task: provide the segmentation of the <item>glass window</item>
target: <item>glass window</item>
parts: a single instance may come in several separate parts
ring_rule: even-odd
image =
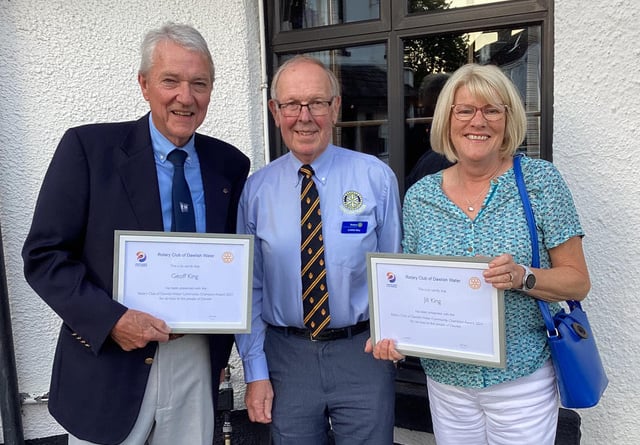
[[[438,92],[447,76],[463,64],[470,62],[498,65],[513,81],[522,95],[528,118],[528,129],[525,142],[520,149],[531,156],[551,160],[553,81],[552,0],[512,0],[508,1],[466,0],[266,0],[269,22],[281,26],[267,27],[272,75],[283,59],[293,54],[304,53],[318,57],[335,72],[342,85],[342,106],[333,141],[337,145],[378,156],[390,165],[399,179],[401,191],[405,190],[405,178],[428,147],[428,133]],[[271,121],[270,155],[273,159],[287,152],[280,140],[279,133]],[[433,10],[443,10],[437,14],[427,13]]]
[[[518,89],[524,102],[529,122],[527,136],[521,149],[534,157],[540,157],[540,34],[541,30],[538,25],[525,28],[505,28],[475,32],[446,34],[411,38],[404,40],[404,68],[410,80],[406,86],[405,107],[405,171],[409,172],[418,160],[429,148],[429,130],[438,94],[451,72],[467,62],[497,65],[509,76]]]
[[[380,19],[380,0],[280,0],[282,15],[281,28],[283,31],[310,28],[369,20]]]
[[[480,5],[491,3],[498,3],[508,0],[407,0],[407,9],[409,13],[426,13],[432,11]]]

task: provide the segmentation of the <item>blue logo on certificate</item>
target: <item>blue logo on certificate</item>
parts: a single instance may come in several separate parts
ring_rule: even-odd
[[[368,221],[343,221],[342,224],[341,233],[346,234],[362,234],[367,232]]]

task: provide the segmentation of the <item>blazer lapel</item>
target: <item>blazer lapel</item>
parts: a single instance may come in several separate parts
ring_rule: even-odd
[[[134,128],[124,141],[121,148],[122,158],[118,164],[119,171],[127,194],[137,218],[141,230],[163,231],[164,229],[155,161],[149,130],[148,114],[136,122]]]

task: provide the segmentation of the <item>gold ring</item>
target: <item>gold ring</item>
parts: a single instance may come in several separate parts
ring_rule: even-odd
[[[513,282],[514,277],[512,273],[510,272],[508,272],[509,278],[509,282]]]

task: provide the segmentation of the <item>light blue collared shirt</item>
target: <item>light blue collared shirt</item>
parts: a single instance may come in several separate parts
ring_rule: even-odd
[[[331,319],[329,328],[339,328],[352,325],[369,318],[366,252],[401,252],[401,212],[397,180],[392,170],[376,157],[330,145],[312,164],[321,204]],[[266,324],[304,328],[301,289],[300,262],[300,199],[301,177],[298,171],[302,164],[296,157],[289,153],[272,162],[249,177],[242,194],[238,212],[238,233],[255,234],[252,322],[251,334],[235,335],[244,368],[246,382],[268,379],[269,375],[263,348]]]
[[[151,113],[149,119],[150,132],[157,172],[162,211],[164,230],[170,232],[172,220],[172,194],[173,164],[166,159],[167,155],[176,148],[153,124]],[[206,225],[204,191],[200,169],[199,159],[195,147],[193,135],[186,145],[180,148],[186,151],[188,155],[184,165],[186,179],[192,196],[196,226],[196,231],[202,233],[206,231]]]

